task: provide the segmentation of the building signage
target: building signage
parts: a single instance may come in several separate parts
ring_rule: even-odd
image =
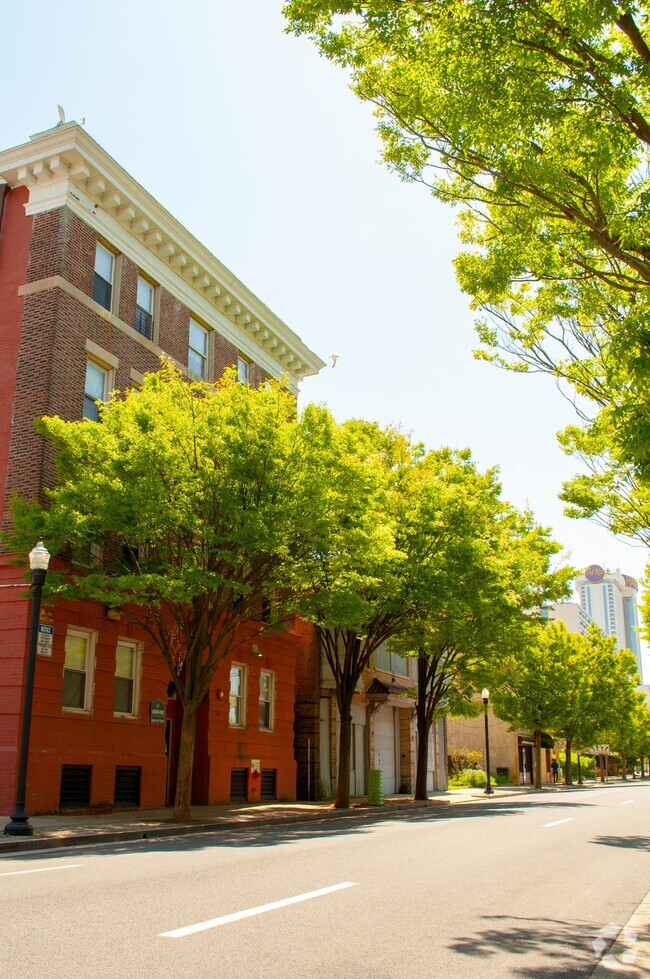
[[[585,572],[585,576],[590,583],[594,584],[602,582],[605,572],[601,566],[595,564],[588,567]]]
[[[600,744],[602,745],[597,745],[592,748],[592,753],[595,755],[610,755],[610,744]]]
[[[638,590],[638,583],[636,579],[631,576],[624,574],[623,576],[626,587],[636,590]]]
[[[259,759],[251,759],[251,773],[260,773],[261,769],[261,763]]]
[[[52,653],[54,629],[53,626],[44,624],[39,624],[38,628],[37,647],[37,654],[43,656],[51,657]]]
[[[165,724],[165,704],[163,700],[159,699],[156,699],[150,702],[150,722],[153,724]]]

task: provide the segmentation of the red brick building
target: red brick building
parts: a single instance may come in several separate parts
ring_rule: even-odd
[[[316,373],[324,363],[128,174],[76,123],[68,123],[34,136],[24,145],[0,152],[0,500],[3,526],[7,527],[9,499],[14,492],[41,499],[53,478],[53,456],[33,427],[34,417],[56,414],[68,420],[97,417],[95,400],[107,398],[111,390],[137,385],[145,372],[157,369],[160,353],[166,353],[186,374],[214,380],[231,364],[237,367],[241,380],[256,385],[269,376],[287,376],[295,392],[302,377]],[[156,648],[132,626],[99,604],[63,602],[43,612],[41,623],[54,627],[51,642],[45,638],[37,658],[27,795],[29,812],[85,805],[163,806],[174,797],[181,706],[168,693],[169,673]],[[197,804],[264,797],[293,798],[297,789],[293,739],[296,662],[314,641],[304,624],[272,636],[259,636],[263,623],[251,621],[242,630],[247,641],[238,648],[236,662],[223,661],[199,715],[193,800]],[[0,555],[0,657],[4,679],[0,689],[0,812],[9,813],[13,805],[30,604],[20,570],[8,564],[9,555]]]

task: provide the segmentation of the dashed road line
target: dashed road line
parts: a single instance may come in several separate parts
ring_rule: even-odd
[[[548,823],[549,824],[544,824],[544,828],[552,827],[575,820],[575,817],[568,817],[563,819],[562,819]]]
[[[81,867],[83,865],[76,864],[71,865],[65,865],[53,867],[38,868],[27,870],[0,873],[0,877],[12,876],[45,872],[69,869]]]
[[[284,907],[302,902],[318,897],[324,896],[350,887],[357,886],[357,882],[345,882],[263,905],[226,915],[206,921],[161,933],[158,937],[181,938],[193,934]]]

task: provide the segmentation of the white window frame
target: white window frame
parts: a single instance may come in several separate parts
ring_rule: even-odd
[[[156,296],[157,288],[155,283],[154,283],[139,271],[136,290],[136,321],[137,319],[137,310],[141,311],[149,316],[151,325],[150,330],[151,336],[145,337],[152,342],[155,334],[155,326]],[[141,283],[150,291],[150,307],[148,310],[138,302]],[[146,335],[138,331],[135,322],[134,327],[141,337]]]
[[[238,663],[232,663],[230,668],[229,697],[229,727],[244,729],[246,726],[247,690],[247,668],[244,664]],[[240,673],[240,691],[239,695],[233,695],[232,690],[232,672],[237,669]],[[238,703],[238,720],[234,722],[231,718],[233,696],[237,697]]]
[[[82,417],[86,420],[91,421],[95,423],[101,420],[98,416],[97,420],[86,415],[86,399],[96,401],[107,402],[111,385],[111,369],[92,357],[87,357],[86,362],[86,375],[84,385],[84,400]],[[104,377],[104,388],[103,397],[95,399],[91,397],[87,390],[87,372],[90,365],[103,373]]]
[[[96,242],[95,258],[93,270],[94,274],[110,285],[110,303],[107,308],[101,303],[97,303],[112,313],[115,299],[115,290],[116,254],[100,241]],[[100,250],[110,257],[110,279],[106,279],[97,269],[97,257]]]
[[[263,731],[273,731],[275,726],[275,672],[268,670],[260,670],[260,677],[258,715],[258,721],[259,729]],[[269,717],[268,725],[262,725],[260,721],[259,712],[259,707],[263,703],[269,703],[269,709],[268,711]],[[269,701],[262,701],[262,677],[265,676],[269,678]]]
[[[240,383],[246,384],[250,384],[250,370],[251,362],[239,353],[237,361],[237,378]]]
[[[116,661],[114,675],[114,708],[113,712],[115,717],[132,718],[138,718],[140,713],[140,690],[142,659],[142,644],[134,640],[118,637],[116,645]],[[117,646],[130,647],[133,651],[133,677],[132,698],[131,711],[125,712],[115,710],[115,681],[120,678],[117,673]],[[122,677],[124,680],[129,678]]]
[[[190,317],[190,322],[188,342],[188,370],[191,376],[199,380],[205,381],[209,380],[210,348],[210,331],[193,317]],[[205,354],[192,345],[192,325],[205,334]],[[193,370],[190,361],[190,353],[194,353],[197,357],[201,359],[203,370],[201,374]]]
[[[85,670],[85,677],[84,702],[83,707],[75,707],[62,704],[62,711],[77,713],[91,713],[94,696],[94,683],[97,633],[93,631],[68,627],[66,634],[66,641],[69,636],[87,639]],[[65,679],[65,654],[62,675]],[[69,670],[69,672],[82,672]],[[62,701],[63,699],[63,686],[62,688]]]

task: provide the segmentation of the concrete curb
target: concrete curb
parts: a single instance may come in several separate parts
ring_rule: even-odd
[[[52,834],[45,836],[20,837],[0,839],[0,859],[4,853],[28,852],[47,849],[93,845],[146,839],[151,840],[182,836],[207,834],[231,830],[241,830],[261,828],[272,826],[338,820],[357,820],[387,817],[396,812],[405,812],[423,809],[450,802],[446,799],[410,803],[344,810],[325,810],[312,813],[294,813],[283,815],[278,813],[267,816],[244,818],[221,817],[219,822],[165,825],[155,824],[148,826],[144,824],[138,829],[99,831],[65,835]]]
[[[649,892],[610,946],[604,953],[591,974],[592,979],[605,979],[615,974],[634,977],[650,976],[650,892]]]

